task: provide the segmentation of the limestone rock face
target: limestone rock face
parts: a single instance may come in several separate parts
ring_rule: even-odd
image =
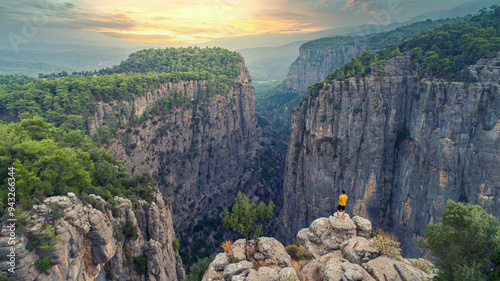
[[[487,212],[500,217],[498,202],[500,195],[500,58],[484,59],[469,67],[470,73],[479,80],[475,83],[453,82],[421,75],[425,72],[423,65],[412,63],[409,54],[389,59],[385,64],[385,75],[380,77],[352,78],[325,84],[317,96],[310,97],[294,110],[286,162],[281,234],[287,243],[294,243],[297,232],[313,223],[319,217],[327,217],[335,211],[341,190],[345,190],[348,197],[346,212],[354,216],[361,216],[370,220],[373,228],[383,228],[395,234],[404,246],[405,255],[418,255],[416,244],[418,238],[426,235],[426,224],[439,222],[448,199],[481,205]],[[370,226],[354,219],[357,235],[367,238]]]
[[[30,216],[31,224],[27,226],[28,235],[22,237],[20,232],[16,238],[16,248],[18,264],[14,278],[21,281],[42,280],[60,281],[65,280],[106,280],[112,277],[116,280],[180,280],[185,276],[177,252],[173,250],[174,233],[172,219],[169,207],[164,201],[162,195],[157,193],[148,210],[142,207],[146,202],[140,201],[141,206],[134,208],[130,200],[114,197],[121,214],[116,217],[106,207],[107,202],[92,194],[90,199],[104,203],[105,208],[98,210],[77,198],[72,192],[65,196],[55,196],[44,199],[43,204],[34,206],[32,211],[25,214]],[[147,271],[145,275],[139,275],[132,259],[143,255],[147,257]],[[54,265],[44,275],[34,264],[40,257],[49,257]],[[123,235],[121,228],[131,222],[137,230],[137,240]],[[8,249],[8,233],[6,225],[2,225],[2,231],[0,237],[0,253]],[[52,220],[53,204],[57,205],[61,211],[62,218]],[[7,266],[3,260],[7,255],[3,255],[0,259],[0,270],[6,270]],[[34,249],[29,251],[26,247],[28,243],[35,243]],[[42,237],[43,244],[37,244],[34,237]],[[142,219],[138,221],[134,212]]]

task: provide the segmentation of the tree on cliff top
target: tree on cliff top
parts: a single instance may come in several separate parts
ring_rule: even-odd
[[[237,203],[233,204],[232,213],[229,213],[227,208],[221,216],[224,228],[231,228],[235,231],[245,236],[245,254],[248,260],[248,241],[249,233],[253,231],[254,235],[253,237],[256,241],[261,234],[262,236],[262,225],[257,225],[256,221],[261,217],[266,217],[271,218],[275,205],[271,200],[267,207],[264,202],[256,203],[251,203],[249,198],[240,192],[239,191],[235,199]]]
[[[500,277],[500,228],[498,219],[491,215],[486,213],[480,206],[476,205],[457,203],[450,200],[446,204],[442,219],[443,223],[435,224],[429,224],[427,227],[427,243],[432,252],[435,259],[435,263],[439,270],[436,280],[493,280],[498,281]]]

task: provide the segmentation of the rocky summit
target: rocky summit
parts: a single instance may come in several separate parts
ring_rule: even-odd
[[[204,276],[203,281],[223,280],[228,281],[276,281],[280,280],[295,281],[303,280],[314,281],[342,281],[346,280],[351,281],[412,281],[431,280],[433,276],[433,266],[427,261],[420,259],[395,259],[384,255],[373,246],[372,231],[372,226],[370,221],[357,215],[351,219],[347,213],[342,219],[335,216],[317,218],[308,228],[300,230],[297,234],[296,241],[299,248],[310,252],[314,258],[309,259],[295,260],[289,255],[282,244],[273,238],[263,237],[257,242],[253,240],[249,240],[249,259],[246,259],[244,252],[245,241],[241,239],[233,243],[231,252],[218,254],[212,262]]]

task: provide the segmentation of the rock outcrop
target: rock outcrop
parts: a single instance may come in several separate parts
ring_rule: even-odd
[[[353,78],[324,84],[318,95],[311,96],[294,112],[285,175],[283,218],[283,234],[288,243],[294,242],[296,232],[313,222],[317,217],[326,216],[334,212],[342,189],[346,190],[348,196],[347,213],[366,217],[378,228],[385,228],[396,234],[404,245],[405,254],[419,254],[416,250],[416,239],[425,236],[427,223],[438,223],[448,199],[481,205],[488,212],[500,218],[499,200],[500,196],[500,58],[484,59],[469,68],[471,75],[477,79],[476,83],[454,82],[425,76],[423,66],[412,62],[408,54],[392,58],[385,63],[385,75],[378,77]],[[357,222],[356,233],[366,238],[363,222]]]
[[[249,241],[249,261],[243,256],[238,258],[237,253],[244,248],[244,240],[238,240],[233,245],[231,253],[220,253],[213,260],[204,276],[203,281],[225,280],[258,281],[276,281],[280,280],[295,281],[303,280],[316,281],[328,280],[333,281],[347,280],[366,281],[420,281],[431,280],[433,276],[433,267],[430,262],[423,260],[394,259],[380,254],[372,245],[371,240],[356,234],[357,225],[355,221],[363,221],[364,233],[371,235],[371,225],[365,218],[356,217],[351,220],[347,214],[343,219],[333,216],[316,219],[308,228],[300,230],[296,237],[299,247],[309,250],[315,257],[311,260],[292,260],[281,243],[272,238],[262,237],[257,246],[253,240]]]
[[[117,197],[113,198],[117,205],[113,213],[105,207],[107,202],[95,195],[90,196],[92,201],[97,202],[97,209],[79,199],[71,192],[66,196],[55,196],[46,198],[42,204],[34,206],[31,212],[23,214],[28,222],[26,226],[26,234],[17,233],[16,242],[17,266],[14,274],[8,275],[20,281],[45,280],[59,281],[66,280],[171,280],[176,281],[184,278],[184,270],[177,251],[174,246],[175,237],[169,203],[165,202],[161,194],[156,193],[152,202],[140,201],[138,206],[133,206],[130,200]],[[0,252],[7,252],[9,247],[7,226],[3,223],[0,239]],[[34,263],[42,257],[49,257],[54,265],[47,270],[46,274],[42,273]],[[5,259],[7,255],[1,255],[0,269],[5,271],[8,267]],[[144,258],[143,269],[142,274],[136,261],[140,256]]]

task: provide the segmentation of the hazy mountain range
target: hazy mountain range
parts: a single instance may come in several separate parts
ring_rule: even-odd
[[[36,76],[40,73],[56,73],[64,70],[68,72],[84,70],[93,70],[112,66],[127,58],[129,54],[139,49],[165,47],[167,46],[125,41],[96,32],[84,31],[73,31],[41,27],[31,31],[29,38],[23,35],[23,24],[9,20],[0,19],[1,26],[0,37],[7,40],[0,40],[0,74],[14,74]],[[384,31],[396,28],[403,25],[422,20],[462,16],[476,12],[483,7],[500,4],[498,0],[489,0],[485,1],[471,1],[447,10],[437,10],[423,14],[406,22],[398,22],[383,26],[370,25],[332,29],[317,32],[293,34],[271,34],[251,35],[219,39],[198,46],[218,46],[232,50],[236,50],[244,56],[253,79],[259,81],[283,80],[287,74],[288,68],[298,55],[298,48],[305,42],[319,38],[350,34],[364,34],[365,30]]]

